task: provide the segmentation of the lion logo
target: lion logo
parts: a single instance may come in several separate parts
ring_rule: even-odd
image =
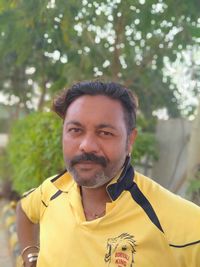
[[[107,242],[107,251],[105,255],[104,261],[109,265],[106,266],[126,267],[133,267],[134,259],[134,254],[136,251],[135,246],[136,248],[136,243],[133,236],[127,233],[122,233],[122,234],[114,238],[109,238]]]

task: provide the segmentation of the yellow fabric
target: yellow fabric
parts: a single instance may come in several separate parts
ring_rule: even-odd
[[[107,267],[161,267],[200,267],[200,243],[187,245],[196,241],[200,240],[200,209],[191,203],[174,195],[151,180],[138,173],[135,174],[134,180],[142,192],[149,201],[158,217],[164,233],[155,226],[144,211],[133,199],[129,192],[125,191],[119,196],[117,200],[107,204],[105,216],[101,218],[91,221],[86,221],[82,207],[79,187],[75,183],[67,172],[53,183],[48,179],[37,189],[22,200],[22,208],[32,222],[40,222],[40,252],[38,260],[37,267]],[[49,199],[59,190],[64,191],[60,195],[52,200]]]

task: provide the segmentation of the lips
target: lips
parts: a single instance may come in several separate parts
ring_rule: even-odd
[[[92,161],[81,161],[76,163],[77,164],[98,164],[99,166],[99,163]]]
[[[78,168],[82,170],[92,170],[97,166],[101,166],[100,164],[92,161],[82,161],[78,163],[76,163],[77,168]]]
[[[74,165],[85,166],[90,166],[99,165],[101,164],[91,161],[82,161],[77,163]]]

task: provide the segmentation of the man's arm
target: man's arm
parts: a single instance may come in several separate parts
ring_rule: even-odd
[[[21,206],[21,203],[19,202],[16,209],[17,232],[18,236],[19,243],[22,253],[22,257],[24,261],[24,266],[27,267],[35,267],[37,262],[33,260],[33,262],[28,262],[31,257],[35,259],[37,254],[39,251],[38,244],[39,228],[38,224],[35,224],[31,222],[24,212]],[[29,259],[28,257],[29,254]]]

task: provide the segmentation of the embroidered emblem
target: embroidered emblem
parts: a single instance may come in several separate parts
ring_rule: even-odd
[[[136,243],[133,236],[127,233],[123,233],[117,237],[113,238],[109,238],[107,241],[107,249],[104,260],[108,265],[106,266],[115,267],[113,266],[120,267],[133,267],[134,259],[134,254],[136,251],[135,246],[136,248]]]

